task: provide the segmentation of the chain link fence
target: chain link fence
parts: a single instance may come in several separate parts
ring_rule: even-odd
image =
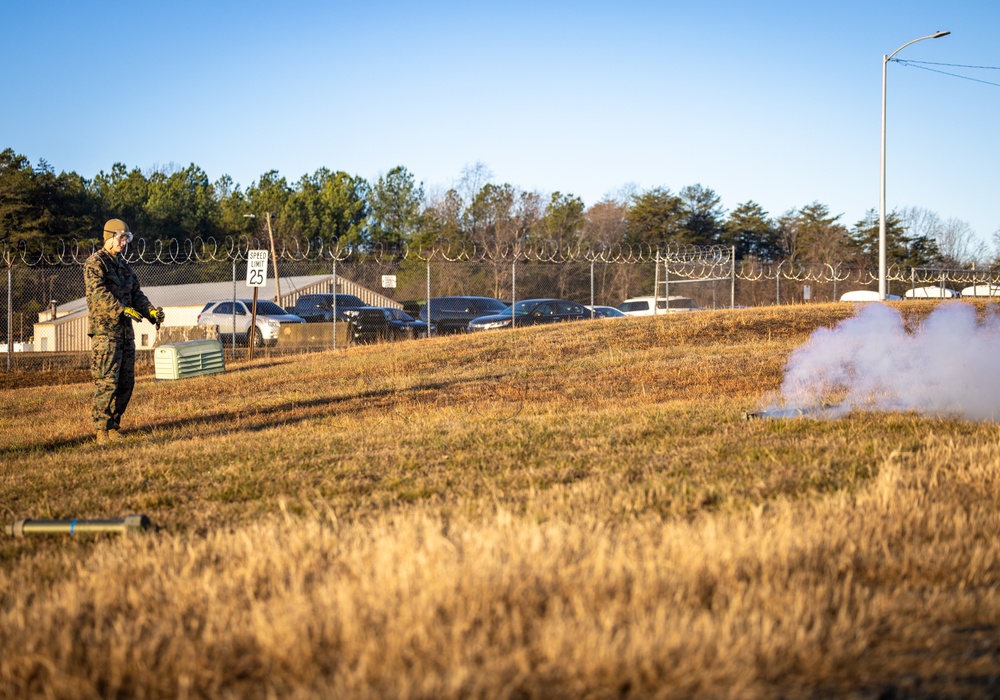
[[[543,297],[567,299],[587,305],[615,306],[634,296],[685,296],[704,309],[834,301],[846,291],[878,288],[876,271],[829,265],[798,266],[785,262],[773,265],[734,260],[731,248],[670,246],[636,249],[616,248],[567,249],[511,246],[484,251],[471,247],[436,246],[430,249],[359,250],[300,244],[277,249],[268,266],[268,281],[258,294],[290,311],[303,293],[351,293],[371,305],[399,307],[417,318],[427,299],[449,296],[484,296],[507,302]],[[82,265],[94,248],[75,245],[52,251],[0,251],[6,264],[5,304],[0,309],[0,363],[8,369],[86,368],[90,359]],[[253,290],[246,285],[247,250],[270,248],[266,243],[245,239],[218,243],[138,243],[125,252],[148,298],[166,311],[167,321],[158,333],[147,321],[135,326],[138,363],[152,364],[152,350],[160,344],[210,335],[212,330],[198,325],[198,316],[209,301],[252,298]],[[920,285],[976,286],[978,296],[1000,294],[1000,274],[992,271],[889,268],[890,293],[901,294]],[[350,334],[332,324],[306,324],[311,328],[255,352],[265,354],[350,348]],[[234,339],[225,351],[234,358],[249,351]]]

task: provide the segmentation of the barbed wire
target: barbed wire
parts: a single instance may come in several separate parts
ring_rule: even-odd
[[[410,258],[422,261],[441,260],[450,262],[471,261],[527,261],[557,263],[580,262],[642,263],[657,261],[684,264],[691,263],[729,266],[732,260],[732,249],[722,246],[697,246],[682,244],[565,243],[557,241],[533,239],[481,243],[440,239],[429,245],[392,245],[344,244],[321,239],[291,238],[276,242],[274,253],[278,260],[291,262],[322,261],[372,260],[376,262],[403,262]],[[212,238],[194,238],[181,241],[134,239],[124,253],[131,264],[184,264],[194,262],[227,262],[246,260],[248,250],[271,248],[268,241],[244,235],[220,240]],[[13,248],[0,243],[0,254],[9,266],[16,264],[33,266],[82,265],[88,257],[99,249],[97,240],[87,239],[30,247],[23,241]]]
[[[878,281],[876,270],[829,263],[804,264],[787,260],[776,263],[763,263],[753,259],[735,260],[733,248],[722,246],[698,246],[686,244],[565,243],[542,240],[521,240],[480,244],[472,242],[441,239],[430,245],[350,245],[318,239],[301,238],[276,241],[275,254],[280,262],[342,262],[384,264],[400,264],[408,261],[454,263],[614,264],[618,265],[661,264],[669,277],[689,280],[731,278],[742,281],[785,280],[806,283],[850,283],[865,287]],[[221,239],[151,240],[135,239],[125,251],[126,258],[132,265],[173,265],[245,262],[249,250],[270,249],[269,241],[245,235]],[[44,267],[81,266],[99,247],[94,239],[80,241],[60,242],[33,249],[23,243],[13,248],[0,244],[0,258],[6,266]],[[959,269],[915,268],[890,265],[885,276],[890,281],[924,285],[944,283],[1000,283],[1000,271]]]

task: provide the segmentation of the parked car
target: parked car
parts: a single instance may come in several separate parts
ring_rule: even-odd
[[[498,313],[509,307],[498,299],[476,296],[450,296],[446,297],[431,298],[427,304],[420,310],[420,319],[434,324],[440,334],[464,332],[472,320],[482,316]]]
[[[996,297],[1000,296],[1000,284],[991,283],[989,284],[979,284],[966,287],[961,290],[961,297]]]
[[[545,324],[590,318],[590,312],[582,305],[576,302],[558,299],[530,299],[516,302],[514,306],[496,314],[482,316],[471,321],[468,325],[468,331],[472,332],[493,329]]]
[[[616,307],[626,315],[633,316],[644,316],[656,314],[686,312],[698,310],[700,309],[690,297],[673,296],[656,298],[656,307],[654,311],[654,296],[644,296],[629,298]]]
[[[209,301],[199,314],[197,322],[199,326],[217,326],[221,342],[228,343],[234,341],[245,344],[249,342],[253,302],[250,298]],[[257,300],[256,325],[254,329],[254,346],[275,345],[278,341],[280,324],[286,323],[305,323],[301,317],[289,313],[271,300]]]
[[[419,318],[420,312],[424,302],[419,300],[405,300],[400,302],[402,305],[403,311],[415,318]]]
[[[427,336],[427,323],[416,320],[403,310],[390,307],[373,307],[368,306],[346,310],[345,315],[351,328],[352,338],[356,343],[369,343],[385,341],[421,338]],[[431,324],[431,335],[436,335],[436,328]]]
[[[589,311],[593,311],[593,318],[623,318],[627,315],[615,307],[600,305],[586,305],[585,308]],[[588,313],[588,318],[592,316]]]
[[[863,302],[880,301],[879,292],[872,290],[854,290],[841,294],[840,301],[847,302]],[[899,295],[887,294],[885,299],[892,301],[901,299]]]
[[[299,296],[292,310],[294,314],[301,317],[307,322],[330,322],[334,320],[334,299],[336,302],[336,310],[337,320],[345,321],[344,310],[367,306],[365,302],[355,295],[342,293],[312,293]]]
[[[959,298],[961,294],[949,288],[933,285],[931,286],[918,287],[913,289],[909,289],[904,292],[904,297],[908,299],[917,298]]]

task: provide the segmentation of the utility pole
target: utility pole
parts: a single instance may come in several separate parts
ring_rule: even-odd
[[[280,307],[281,301],[280,284],[278,274],[277,258],[271,221],[273,215],[270,212],[266,212],[267,228],[269,236],[270,248],[270,256],[272,260],[276,291],[275,296],[275,301]],[[245,214],[243,218],[256,218],[256,214]]]
[[[278,273],[277,258],[271,222],[272,215],[269,211],[266,215],[267,219],[267,227],[269,236],[275,283],[276,293],[274,302],[281,306],[281,297]]]

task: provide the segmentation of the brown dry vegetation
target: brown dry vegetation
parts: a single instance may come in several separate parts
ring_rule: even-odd
[[[141,377],[127,420],[132,432],[123,444],[101,449],[90,443],[88,383],[0,390],[0,518],[98,518],[145,512],[161,529],[148,537],[0,538],[0,696],[97,697],[869,697],[978,697],[995,695],[1000,681],[1000,515],[1000,426],[909,414],[854,414],[839,420],[741,420],[780,384],[784,359],[819,325],[831,326],[853,312],[844,304],[596,322],[414,342],[236,365],[224,374],[167,383]],[[916,324],[931,304],[904,306]]]

